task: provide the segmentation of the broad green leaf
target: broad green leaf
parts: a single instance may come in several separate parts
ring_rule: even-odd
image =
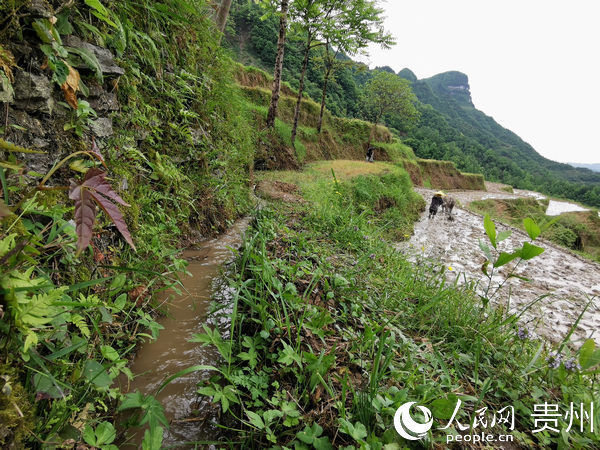
[[[217,391],[211,386],[205,386],[198,389],[197,392],[198,393],[202,395],[213,397],[214,397]]]
[[[121,273],[115,277],[111,282],[109,288],[111,290],[115,290],[119,289],[123,287],[127,280],[127,276],[123,273]]]
[[[88,360],[85,364],[83,373],[86,379],[100,388],[108,387],[112,384],[112,380],[106,371],[100,363],[94,360]]]
[[[512,253],[501,252],[498,258],[494,264],[494,267],[497,268],[502,266],[517,258],[521,255],[521,252],[522,251],[518,250]]]
[[[126,304],[127,300],[127,293],[123,293],[117,297],[114,302],[113,305],[112,309],[116,311],[117,312],[119,312],[123,310]]]
[[[345,419],[340,419],[340,431],[344,433],[349,435],[357,441],[359,441],[367,437],[368,433],[365,426],[361,422],[357,422],[353,425],[352,423]]]
[[[102,345],[101,348],[101,352],[103,356],[107,359],[111,361],[115,361],[119,359],[119,355],[117,351],[112,347],[108,345]]]
[[[248,410],[247,409],[246,413],[249,418],[252,425],[261,430],[265,428],[265,425],[262,418],[256,413],[252,411]]]
[[[113,442],[116,436],[116,432],[114,426],[110,423],[105,421],[100,423],[96,428],[95,432],[96,438],[96,446],[101,446],[107,444],[109,444]]]
[[[597,349],[591,356],[587,362],[587,364],[588,368],[592,368],[598,366],[600,363],[600,349]]]
[[[65,83],[69,74],[69,66],[61,59],[52,55],[48,57],[48,63],[49,67],[53,70],[52,80],[57,82],[57,84],[62,85]]]
[[[512,230],[505,230],[498,232],[497,239],[497,243],[501,242],[506,239],[512,235]]]
[[[579,357],[579,362],[582,370],[586,370],[599,364],[600,364],[600,349],[596,350],[595,340],[589,338],[582,346],[580,350]]]
[[[96,446],[96,436],[94,431],[92,427],[88,424],[86,424],[86,425],[83,432],[83,438],[86,443],[92,446]]]
[[[454,411],[457,403],[457,399],[456,395],[449,395],[448,398],[434,400],[431,405],[432,409],[433,416],[439,419],[447,420],[451,418]]]
[[[291,346],[283,341],[284,349],[280,351],[280,355],[277,361],[281,363],[286,365],[290,365],[295,362],[300,366],[301,364],[301,358]]]
[[[313,447],[317,450],[331,450],[334,448],[333,447],[330,442],[328,437],[324,436],[318,438],[313,441]]]
[[[281,411],[274,409],[270,409],[272,410],[268,410],[263,413],[263,418],[266,424],[270,424],[274,419],[283,417],[283,413]]]
[[[541,234],[541,231],[539,227],[530,217],[524,219],[523,223],[524,227],[528,234],[531,239],[534,240]]]
[[[144,436],[142,444],[142,450],[159,450],[162,448],[163,434],[164,430],[162,426],[158,426],[153,428],[146,430]]]
[[[535,245],[525,242],[521,251],[521,255],[520,255],[522,259],[527,260],[531,259],[541,254],[545,251],[545,249]]]
[[[101,314],[101,318],[102,322],[110,324],[114,323],[113,322],[113,317],[104,306],[100,306],[99,310]]]
[[[142,393],[138,391],[126,394],[120,405],[117,410],[119,412],[128,409],[134,408],[138,408],[142,406],[144,401],[144,398]]]
[[[142,406],[140,407],[146,412],[143,416],[140,421],[140,427],[148,423],[151,428],[155,428],[161,424],[167,427],[169,426],[168,421],[165,416],[164,412],[164,408],[158,400],[152,395],[147,395],[149,396],[144,397]]]
[[[52,25],[48,19],[40,19],[33,22],[32,26],[38,37],[42,42],[46,44],[50,44],[54,41],[54,37],[51,31]]]
[[[484,228],[487,235],[493,247],[496,248],[497,245],[496,240],[496,228],[494,223],[491,219],[488,213],[484,218]]]
[[[592,339],[587,339],[584,343],[580,349],[579,354],[579,362],[583,370],[588,368],[586,365],[590,358],[593,354],[595,349],[595,341]]]
[[[297,433],[296,436],[299,440],[307,444],[313,444],[316,439],[322,434],[323,430],[319,424],[315,422],[312,426],[305,426],[305,428]]]
[[[38,338],[37,334],[33,331],[29,331],[26,336],[23,348],[23,352],[26,353],[31,347],[35,347],[38,343]]]

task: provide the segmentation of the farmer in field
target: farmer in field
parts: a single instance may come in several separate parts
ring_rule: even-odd
[[[440,206],[442,206],[444,202],[443,198],[445,195],[443,192],[439,191],[437,192],[436,192],[432,198],[431,203],[429,209],[429,219],[430,219],[436,215],[438,210]]]
[[[366,161],[369,162],[373,162],[374,158],[374,147],[370,146],[369,146],[367,150],[366,157]]]

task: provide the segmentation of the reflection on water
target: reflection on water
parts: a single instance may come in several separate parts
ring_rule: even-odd
[[[165,378],[193,365],[218,365],[218,354],[215,349],[188,341],[197,333],[202,333],[211,299],[213,281],[219,274],[220,267],[232,258],[233,254],[230,248],[238,248],[241,244],[243,234],[249,223],[249,219],[241,219],[226,234],[202,244],[196,249],[186,250],[182,256],[190,262],[187,269],[191,276],[182,275],[182,283],[187,291],[170,302],[169,315],[159,321],[164,328],[160,333],[158,340],[141,346],[131,366],[131,370],[136,376],[129,386],[123,386],[123,391],[132,392],[139,390],[145,394],[153,394]],[[170,431],[165,432],[164,445],[185,448],[185,442],[214,439],[216,431],[206,424],[215,412],[206,402],[199,401],[196,391],[198,382],[210,376],[208,372],[194,372],[173,381],[158,395],[158,399],[165,408],[166,415],[171,423]],[[120,444],[122,449],[140,448],[143,432],[138,432],[129,438],[130,444]],[[191,417],[192,410],[196,414]]]
[[[550,200],[546,211],[546,215],[551,216],[555,216],[567,212],[587,211],[589,210],[578,205],[573,203],[560,201]]]

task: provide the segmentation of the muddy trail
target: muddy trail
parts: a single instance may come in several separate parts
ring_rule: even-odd
[[[169,302],[169,314],[158,322],[163,326],[156,341],[147,343],[140,347],[130,367],[136,378],[130,384],[122,377],[120,381],[124,392],[140,391],[144,394],[154,394],[166,378],[194,365],[219,365],[219,355],[215,348],[190,341],[196,333],[203,333],[209,311],[211,300],[214,296],[227,297],[226,293],[214,292],[223,266],[235,256],[232,251],[241,245],[244,232],[251,219],[246,218],[238,221],[223,235],[199,244],[196,248],[186,250],[182,255],[188,262],[187,271],[191,276],[182,275],[184,292]],[[195,448],[193,441],[214,441],[219,431],[212,423],[216,418],[217,411],[205,397],[197,395],[198,383],[210,377],[210,372],[193,372],[171,382],[156,397],[165,408],[165,414],[170,423],[169,429],[165,431],[163,446],[173,448]],[[124,449],[140,449],[144,430],[128,430],[128,436],[119,448]]]
[[[560,342],[567,334],[589,300],[595,297],[592,303],[583,316],[571,339],[572,344],[577,347],[591,336],[600,344],[600,298],[600,265],[582,258],[541,238],[537,244],[546,249],[543,254],[529,261],[523,261],[518,267],[516,273],[531,280],[527,282],[512,277],[494,301],[508,307],[511,312],[519,312],[541,295],[550,295],[537,303],[521,317],[521,323],[531,331],[553,342]],[[479,241],[488,242],[483,227],[483,217],[459,206],[454,209],[454,221],[450,221],[441,213],[429,221],[427,210],[415,225],[414,233],[409,241],[398,244],[398,248],[410,255],[411,260],[416,261],[422,257],[443,263],[446,267],[446,275],[451,281],[459,276],[459,282],[470,281],[480,281],[480,286],[487,285],[487,279],[480,269],[486,258],[479,246]],[[461,191],[450,193],[462,206],[472,201],[490,198],[542,197],[536,192],[520,191],[510,194],[499,190],[500,185],[490,184],[487,191]],[[512,235],[498,246],[503,251],[510,252],[529,239],[525,232],[496,222],[497,231],[512,229]],[[417,192],[423,196],[429,205],[434,190],[416,188]],[[502,281],[509,270],[504,265],[498,277],[494,276],[494,282]]]

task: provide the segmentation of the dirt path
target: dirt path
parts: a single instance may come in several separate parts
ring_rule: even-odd
[[[586,260],[551,243],[543,240],[538,244],[546,249],[544,253],[535,259],[520,264],[517,273],[532,280],[528,282],[513,278],[507,284],[496,303],[507,304],[508,286],[512,289],[510,311],[520,311],[528,304],[540,296],[550,294],[523,315],[522,322],[528,324],[529,329],[554,342],[560,341],[568,332],[589,299],[596,296],[592,304],[583,317],[571,339],[577,348],[590,335],[600,344],[600,312],[600,265]],[[448,221],[442,213],[432,220],[428,220],[426,211],[415,225],[415,231],[410,241],[397,244],[400,249],[410,254],[413,259],[420,255],[437,260],[452,268],[446,271],[448,278],[453,279],[458,275],[461,279],[487,281],[480,269],[485,258],[478,244],[479,240],[487,241],[483,226],[483,217],[461,208],[454,208],[454,222]],[[536,193],[521,193],[511,194],[492,188],[489,192],[479,191],[452,192],[453,196],[463,205],[482,198],[511,198],[531,196]],[[512,229],[512,235],[500,244],[501,250],[509,252],[530,238],[518,229],[497,223],[497,230]],[[429,203],[434,191],[417,187],[416,191]],[[496,282],[504,277],[495,277]]]

